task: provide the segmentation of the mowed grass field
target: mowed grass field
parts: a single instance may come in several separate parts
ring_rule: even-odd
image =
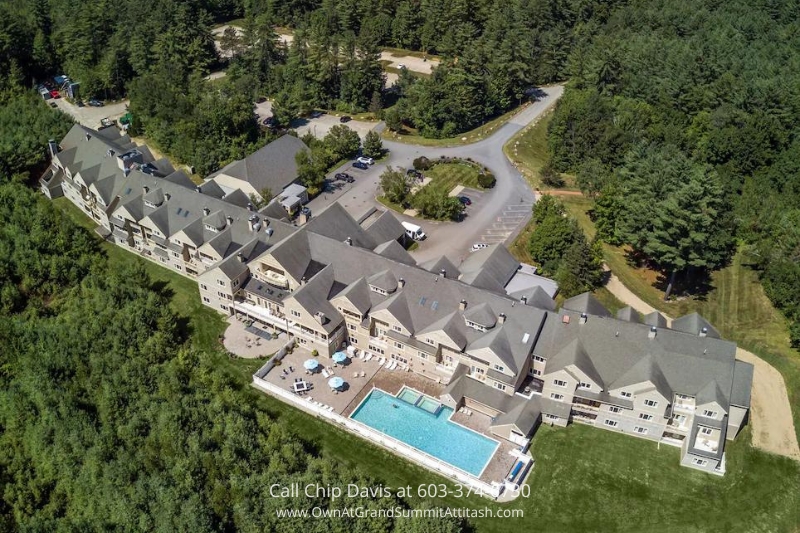
[[[424,175],[432,180],[427,186],[449,193],[452,189],[459,185],[471,188],[482,190],[483,188],[478,184],[479,168],[472,164],[460,162],[452,162],[450,163],[439,163],[429,170],[424,172]]]
[[[753,531],[788,532],[800,529],[800,464],[750,448],[748,430],[727,448],[727,476],[719,477],[679,467],[679,449],[574,423],[568,428],[541,427],[532,442],[532,452],[536,461],[523,496],[505,505],[478,496],[460,497],[413,498],[409,503],[416,507],[423,499],[437,506],[492,511],[519,509],[525,513],[523,518],[473,518],[468,522],[478,532],[673,532],[748,532]],[[102,244],[112,264],[140,262],[154,281],[169,293],[174,311],[189,325],[192,342],[225,371],[242,383],[241,394],[252,395],[268,415],[276,419],[288,432],[298,435],[322,456],[370,476],[376,482],[395,487],[446,483],[452,489],[449,482],[376,446],[249,387],[252,374],[264,361],[230,359],[216,342],[225,327],[221,316],[201,304],[195,282],[108,243]],[[92,231],[93,223],[64,198],[55,202],[73,221]]]

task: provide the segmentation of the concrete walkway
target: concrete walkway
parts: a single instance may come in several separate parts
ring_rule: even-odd
[[[754,371],[751,398],[752,443],[754,447],[800,461],[800,450],[794,426],[789,398],[783,377],[776,369],[754,354],[741,348],[737,348],[737,359],[754,365]],[[616,298],[643,314],[648,314],[656,310],[631,291],[612,273],[606,287]],[[673,319],[664,315],[670,325]]]

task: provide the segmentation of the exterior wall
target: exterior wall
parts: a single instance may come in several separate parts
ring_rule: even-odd
[[[563,369],[558,371],[550,373],[544,376],[544,385],[542,391],[542,397],[569,404],[572,403],[575,389],[579,382],[577,378],[567,371]],[[567,382],[565,386],[554,385],[556,380]],[[553,398],[552,394],[560,394],[564,398]]]
[[[568,418],[559,417],[554,415],[546,414],[546,413],[542,415],[542,422],[553,426],[564,427],[568,425]]]
[[[728,427],[726,436],[726,440],[734,440],[740,430],[746,421],[748,410],[737,406],[731,406],[730,409],[728,421]]]
[[[260,197],[259,191],[256,191],[254,187],[249,182],[236,178],[222,174],[220,174],[212,179],[219,185],[227,189],[240,189],[249,196],[251,194],[256,194]],[[281,191],[271,191],[274,195]]]

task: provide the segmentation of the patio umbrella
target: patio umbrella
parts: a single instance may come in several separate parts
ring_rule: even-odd
[[[304,362],[304,368],[307,370],[311,371],[317,369],[319,365],[319,362],[315,359],[309,359]]]
[[[344,384],[344,379],[338,376],[333,376],[335,377],[330,378],[328,382],[329,386],[333,389],[337,389],[341,388]]]
[[[347,360],[347,356],[344,352],[338,351],[334,353],[332,357],[334,362],[340,364]]]

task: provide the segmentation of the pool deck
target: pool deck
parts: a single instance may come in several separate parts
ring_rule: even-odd
[[[350,359],[347,365],[335,365],[331,359],[321,356],[316,358],[322,366],[312,374],[305,370],[303,364],[312,355],[306,350],[297,346],[292,354],[287,354],[280,365],[275,368],[264,377],[266,381],[290,391],[295,378],[300,378],[311,384],[313,389],[300,396],[330,407],[338,414],[349,417],[362,401],[375,387],[396,396],[403,387],[407,386],[434,398],[438,399],[445,387],[421,375],[397,369],[389,371],[383,366],[379,366],[375,358],[366,362],[356,357]],[[509,452],[518,446],[496,436],[489,431],[491,420],[489,416],[473,410],[471,416],[457,412],[452,415],[451,420],[501,443],[479,478],[484,482],[502,481],[517,461]],[[323,368],[335,375],[343,378],[346,384],[340,391],[334,391],[328,385],[328,379],[320,372]],[[293,368],[294,372],[289,372],[289,367]],[[352,377],[357,373],[359,377]]]

